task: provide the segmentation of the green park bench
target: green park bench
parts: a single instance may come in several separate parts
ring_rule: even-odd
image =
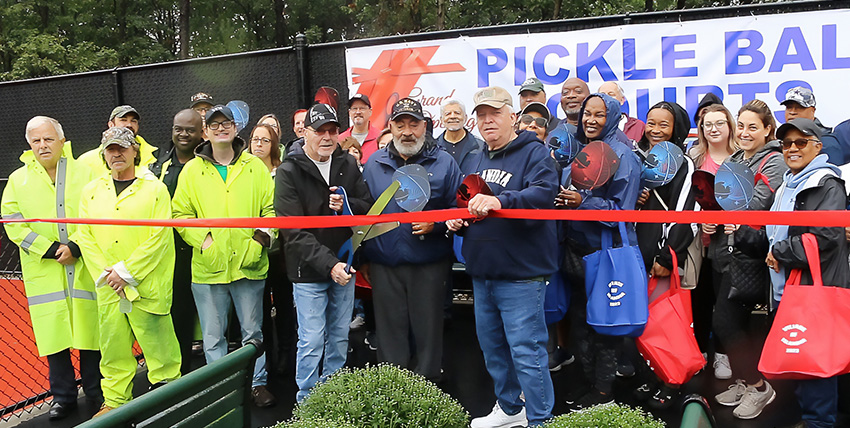
[[[78,426],[84,428],[127,427],[250,427],[251,385],[255,359],[260,355],[262,345],[258,342],[252,342],[213,363],[200,368],[177,380],[147,393],[112,411]]]

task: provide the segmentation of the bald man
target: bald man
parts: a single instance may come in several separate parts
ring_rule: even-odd
[[[630,117],[625,113],[625,109],[621,107],[621,116],[618,127],[631,141],[639,141],[643,136],[645,129],[645,123],[637,118]],[[611,81],[602,84],[599,88],[597,92],[606,94],[611,96],[617,100],[623,107],[626,101],[623,89],[617,82]]]

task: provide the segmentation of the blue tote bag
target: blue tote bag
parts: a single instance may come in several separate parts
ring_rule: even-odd
[[[587,296],[587,323],[599,333],[604,335],[637,337],[641,335],[648,318],[647,274],[638,246],[630,244],[625,223],[619,223],[622,246],[613,248],[611,231],[607,228],[603,229],[601,240],[602,246],[600,250],[588,255],[583,258],[585,270],[585,285]]]
[[[547,325],[559,322],[566,314],[568,310],[570,302],[571,294],[570,288],[564,276],[560,271],[555,271],[546,282],[546,291],[544,299],[544,307],[545,321]]]

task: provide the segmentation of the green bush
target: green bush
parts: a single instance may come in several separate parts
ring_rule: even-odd
[[[280,425],[289,428],[314,427],[310,421],[339,421],[336,428],[346,424],[359,428],[465,428],[469,426],[469,415],[459,403],[423,377],[392,365],[382,364],[354,370],[344,369],[331,376],[327,381],[316,386],[308,397],[295,408],[290,425]],[[316,428],[325,427],[317,422]]]
[[[666,428],[663,421],[655,419],[650,415],[639,409],[617,404],[595,406],[582,411],[556,417],[546,423],[544,428],[620,428],[624,427],[633,428]]]
[[[293,419],[278,425],[276,428],[358,428],[352,425],[339,421],[331,421],[326,419],[304,420]]]

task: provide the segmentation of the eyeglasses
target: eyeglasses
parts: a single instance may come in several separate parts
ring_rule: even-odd
[[[703,126],[703,129],[707,131],[713,129],[711,128],[715,128],[719,129],[726,125],[729,122],[726,120],[717,120],[719,121],[711,122],[704,122],[702,126]]]
[[[229,129],[234,125],[234,121],[223,121],[221,122],[211,122],[207,124],[210,129],[213,130],[218,130],[220,125],[223,129]]]
[[[534,117],[528,114],[523,114],[519,120],[524,124],[529,125],[533,122],[538,127],[543,128],[548,124],[548,120],[544,118],[540,117]]]
[[[257,144],[261,142],[264,144],[270,144],[271,142],[272,141],[268,138],[252,137],[254,138],[251,138],[250,142],[254,144]]]
[[[789,150],[793,144],[800,150],[804,149],[810,141],[815,142],[820,142],[816,139],[798,139],[796,140],[782,140],[781,142],[782,150]]]

